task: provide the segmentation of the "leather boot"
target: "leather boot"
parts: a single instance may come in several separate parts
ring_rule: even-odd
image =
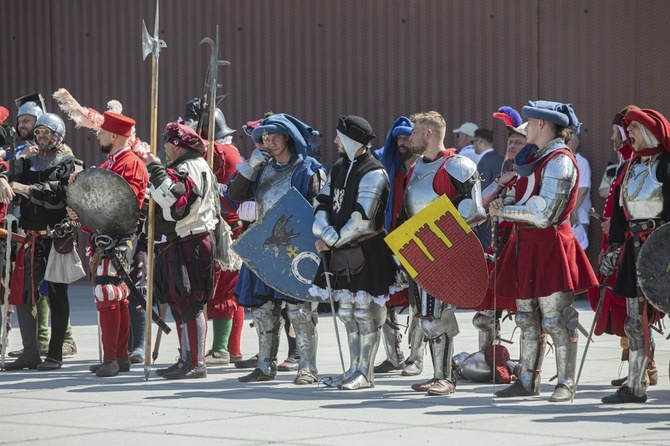
[[[95,372],[97,377],[112,377],[118,375],[119,371],[119,365],[116,360],[111,361],[106,361],[97,368]]]

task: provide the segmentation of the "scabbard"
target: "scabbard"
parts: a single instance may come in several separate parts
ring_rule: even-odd
[[[118,257],[118,253],[112,250],[113,251],[107,253],[113,265],[130,291],[130,296],[133,300],[135,305],[146,308],[146,301],[144,297],[137,288],[125,268],[123,264]],[[171,330],[169,326],[164,321],[156,312],[152,307],[152,320],[165,334],[169,334]]]

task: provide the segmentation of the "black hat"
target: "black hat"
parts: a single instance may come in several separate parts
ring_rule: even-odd
[[[376,137],[372,130],[371,126],[368,121],[361,117],[355,116],[340,116],[337,127],[337,130],[346,136],[359,143],[363,146],[365,146]]]

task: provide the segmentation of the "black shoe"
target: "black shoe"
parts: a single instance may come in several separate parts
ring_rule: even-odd
[[[239,369],[256,368],[258,364],[258,355],[254,355],[254,356],[246,360],[242,360],[235,363],[235,367]]]
[[[605,404],[635,403],[645,403],[647,400],[647,396],[646,394],[640,397],[635,395],[632,391],[630,387],[626,386],[622,386],[615,394],[602,398],[601,401]]]
[[[38,365],[42,363],[41,359],[34,361],[24,359],[20,357],[13,362],[14,363],[5,364],[4,371],[14,371],[26,369],[36,369]]]
[[[129,358],[131,364],[140,364],[144,362],[144,358],[142,355],[135,353],[134,353],[130,355]]]
[[[188,379],[207,378],[207,368],[206,364],[202,364],[195,366],[191,362],[182,364],[177,370],[172,372],[163,374],[162,377],[170,380],[183,379]]]
[[[522,381],[517,380],[512,384],[501,390],[495,393],[495,396],[500,398],[511,397],[538,396],[540,392],[533,392],[526,389],[521,382]]]
[[[60,369],[62,366],[62,362],[49,357],[47,357],[44,361],[37,365],[36,369],[42,371],[51,371]]]
[[[275,379],[276,372],[268,374],[263,373],[260,369],[256,368],[255,370],[248,375],[238,378],[238,381],[243,382],[256,382],[271,381]]]
[[[374,367],[374,373],[388,373],[394,371],[399,371],[404,369],[405,365],[404,361],[397,365],[393,365],[389,360],[384,360],[382,363]]]
[[[129,372],[130,370],[130,365],[132,361],[128,358],[124,358],[117,358],[117,362],[119,366],[119,372]]]
[[[162,369],[158,369],[155,371],[156,375],[161,376],[162,376],[167,373],[171,373],[178,369],[181,365],[185,363],[184,359],[178,358],[178,361],[172,365],[167,368]]]
[[[118,375],[120,368],[118,362],[115,360],[111,361],[106,361],[102,363],[100,367],[96,369],[96,376],[101,377],[112,377]]]

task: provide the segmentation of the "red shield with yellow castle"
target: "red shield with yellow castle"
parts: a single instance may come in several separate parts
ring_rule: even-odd
[[[395,254],[412,279],[429,294],[444,302],[460,307],[469,308],[477,307],[484,299],[488,285],[487,267],[482,247],[476,235],[460,215],[450,200],[446,196],[442,196],[397,228],[384,239]]]

